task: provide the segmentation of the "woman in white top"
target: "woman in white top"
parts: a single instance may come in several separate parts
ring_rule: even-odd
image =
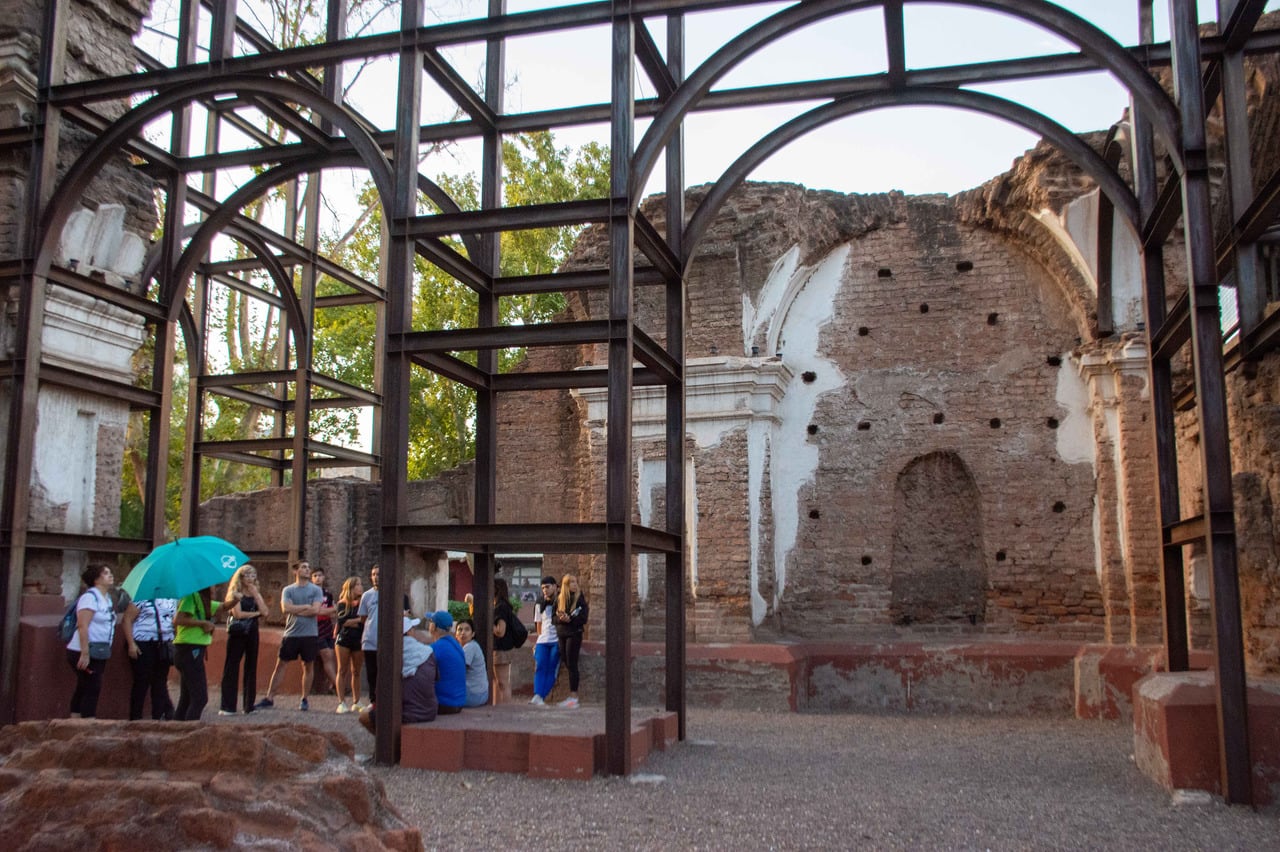
[[[77,627],[66,647],[68,660],[76,674],[76,687],[71,700],[70,713],[72,717],[91,718],[95,716],[106,664],[114,637],[116,614],[110,591],[115,582],[110,568],[103,564],[90,564],[81,575],[87,590],[77,600]]]
[[[178,603],[176,599],[160,599],[132,602],[125,612],[122,625],[131,665],[133,678],[130,696],[129,720],[141,720],[148,694],[151,700],[151,719],[173,719],[174,707],[168,688],[168,679],[173,660],[174,619]]]

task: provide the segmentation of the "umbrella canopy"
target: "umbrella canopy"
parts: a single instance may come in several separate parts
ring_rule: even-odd
[[[134,567],[121,586],[134,600],[150,600],[158,598],[178,598],[230,580],[237,568],[250,560],[245,554],[229,542],[216,536],[198,536],[179,539],[156,548]]]

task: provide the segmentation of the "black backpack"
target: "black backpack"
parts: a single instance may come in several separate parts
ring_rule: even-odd
[[[507,635],[511,641],[511,649],[521,648],[525,643],[528,636],[528,632],[527,628],[521,619],[513,613],[512,617],[507,620]]]
[[[78,595],[59,622],[58,633],[60,640],[64,643],[68,643],[76,632],[78,616],[76,605],[78,601]]]

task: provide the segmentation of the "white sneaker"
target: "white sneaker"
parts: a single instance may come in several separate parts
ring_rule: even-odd
[[[364,705],[354,701],[351,705],[351,713],[359,713],[366,709],[367,705]]]
[[[223,716],[231,716],[235,715],[235,712],[222,709],[219,708],[218,715]]]
[[[346,714],[352,711],[345,702],[340,702],[337,707],[336,712],[339,714]]]
[[[575,697],[569,697],[559,703],[560,707],[573,709],[579,707],[579,700]]]
[[[544,699],[542,697],[535,694],[530,700],[529,703],[536,706],[541,706],[545,705]]]

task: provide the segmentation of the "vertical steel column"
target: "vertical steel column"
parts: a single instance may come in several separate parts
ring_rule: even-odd
[[[0,576],[0,601],[4,605],[0,622],[0,725],[16,721],[21,603],[25,571],[25,553],[29,514],[29,494],[34,454],[43,330],[47,284],[42,276],[33,275],[20,286],[13,332],[14,368],[9,387],[8,442],[4,463],[0,518],[4,563]],[[46,4],[36,107],[42,133],[33,135],[29,158],[25,201],[26,215],[19,245],[28,259],[33,257],[42,236],[49,252],[56,243],[38,232],[37,226],[56,179],[61,111],[47,103],[49,87],[64,81],[67,0],[51,0]]]
[[[399,760],[401,720],[401,679],[396,675],[403,652],[402,612],[403,606],[402,548],[399,542],[399,527],[407,522],[407,445],[409,429],[410,360],[399,348],[384,358],[384,418],[382,424],[382,535],[379,588],[377,645],[383,676],[378,678],[375,700],[379,712],[374,755],[378,763],[391,764]],[[414,241],[406,235],[406,223],[417,213],[417,161],[423,67],[422,55],[415,45],[411,34],[423,24],[423,0],[408,0],[401,6],[401,31],[405,38],[400,52],[394,152],[395,198],[384,200],[384,208],[389,207],[390,248],[387,257],[387,335],[398,336],[411,330],[415,254]]]
[[[1226,183],[1232,222],[1239,221],[1247,212],[1254,194],[1248,114],[1248,83],[1244,64],[1243,45],[1248,34],[1249,26],[1226,43],[1220,62],[1226,162]],[[1250,334],[1260,323],[1266,302],[1262,281],[1258,273],[1257,248],[1255,242],[1242,242],[1236,245],[1233,258],[1242,347],[1246,357],[1250,357]],[[1222,26],[1231,21],[1242,0],[1217,0],[1218,20]],[[1262,4],[1257,4],[1260,14]]]
[[[1156,451],[1157,487],[1162,535],[1181,518],[1171,366],[1168,357],[1159,357],[1149,352],[1153,417],[1154,444]],[[1189,650],[1183,546],[1165,542],[1162,547],[1161,579],[1166,665],[1169,671],[1186,671],[1189,666]],[[1150,223],[1155,214],[1159,191],[1153,129],[1138,105],[1131,101],[1136,188],[1143,224]],[[1157,242],[1142,247],[1145,313],[1149,334],[1154,335],[1164,326],[1167,316],[1162,244]],[[1151,44],[1154,40],[1153,0],[1139,0],[1139,31],[1141,44]]]
[[[148,497],[154,484],[154,501],[150,505],[148,535],[155,546],[165,542],[167,522],[165,502],[171,414],[173,403],[173,373],[177,332],[178,303],[181,299],[181,282],[174,280],[175,267],[182,252],[187,188],[185,174],[170,174],[167,178],[165,213],[161,249],[160,280],[161,302],[170,308],[170,321],[157,325],[153,374],[161,385],[161,404],[149,434],[148,453]],[[200,495],[202,459],[194,449],[201,436],[202,396],[199,377],[204,371],[205,348],[202,336],[199,341],[187,341],[189,361],[197,367],[188,384],[187,426],[184,447],[186,479],[180,508],[179,535],[190,535],[196,528]],[[180,6],[177,58],[178,66],[194,64],[198,57],[199,20],[201,7],[199,0],[183,0]],[[189,156],[191,107],[185,105],[172,114],[169,151],[177,158]],[[190,347],[198,349],[198,361],[192,361]]]
[[[1203,88],[1196,7],[1192,0],[1170,0],[1170,27],[1175,90],[1180,111],[1183,153],[1186,170],[1182,181],[1183,217],[1190,275],[1189,292],[1191,328],[1208,557],[1212,574],[1211,599],[1215,626],[1214,637],[1222,787],[1228,803],[1252,803],[1252,784],[1247,725],[1246,685],[1236,551],[1218,287],[1211,214]]]
[[[611,184],[609,317],[611,329],[609,341],[606,470],[606,518],[610,537],[606,549],[606,772],[616,775],[628,775],[631,761],[631,660],[632,495],[631,442],[633,336],[634,201],[629,190],[634,142],[634,27],[629,0],[614,0],[611,51]]]
[[[680,548],[678,553],[666,555],[666,642],[665,653],[666,709],[677,714],[679,740],[686,739],[686,563],[689,544],[686,540],[685,447],[685,325],[686,292],[682,262],[680,279],[668,281],[666,287],[666,333],[667,351],[680,368],[680,380],[666,387],[666,529],[679,536]],[[684,135],[682,121],[666,148],[666,238],[672,256],[683,260],[684,242]],[[684,80],[684,15],[670,15],[667,19],[667,67],[677,88]]]
[[[497,417],[498,397],[491,380],[497,375],[497,352],[491,348],[477,351],[477,366],[490,380],[490,386],[476,390],[475,487],[474,522],[478,524],[493,524],[496,520],[497,464]],[[502,174],[503,139],[496,127],[486,127],[483,134],[480,206],[487,211],[503,207]],[[497,37],[486,42],[485,103],[496,116],[502,114],[505,79],[505,40]],[[492,625],[494,556],[491,551],[474,554],[473,598],[478,623]],[[480,255],[476,263],[490,276],[499,276],[501,267],[501,233],[488,231],[480,236]],[[478,293],[477,328],[495,328],[500,322],[498,297],[489,289]],[[477,636],[487,658],[492,661],[493,639],[492,629],[478,631]],[[506,0],[489,0],[488,17],[496,18],[506,13]]]

